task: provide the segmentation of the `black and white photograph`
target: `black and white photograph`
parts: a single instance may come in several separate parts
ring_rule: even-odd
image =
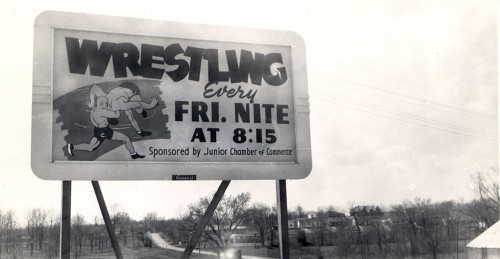
[[[280,258],[500,258],[500,217],[498,117],[498,1],[483,1],[280,1],[117,1],[8,0],[0,3],[3,61],[0,69],[5,89],[0,111],[5,122],[0,133],[5,137],[0,158],[0,259],[33,258],[244,258],[255,259]]]

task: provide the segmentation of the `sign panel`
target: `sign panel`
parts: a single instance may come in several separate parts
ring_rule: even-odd
[[[190,24],[59,12],[45,12],[38,16],[35,27],[32,139],[32,170],[42,179],[69,180],[164,180],[294,179],[307,177],[311,169],[309,114],[304,44],[300,36],[292,32],[261,30]]]

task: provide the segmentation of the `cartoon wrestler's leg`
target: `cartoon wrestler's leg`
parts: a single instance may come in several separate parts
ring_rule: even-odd
[[[138,123],[135,119],[133,115],[133,114],[132,110],[125,110],[124,112],[134,129],[138,132],[141,132],[141,129]]]
[[[139,102],[123,102],[123,99],[117,99],[113,104],[113,109],[119,108],[121,111],[123,108],[123,111],[127,117],[130,122],[132,126],[137,132],[137,133],[143,137],[146,136],[150,136],[152,133],[148,131],[143,131],[134,117],[133,111],[131,109],[127,109],[128,107],[132,107],[128,105],[137,105],[137,107],[141,107]]]
[[[131,158],[135,159],[140,158],[144,158],[145,156],[140,155],[136,153],[132,143],[129,137],[126,135],[120,132],[114,131],[111,139],[117,141],[121,141],[125,143],[125,145],[131,156]]]
[[[68,153],[72,156],[74,155],[73,151],[76,150],[86,151],[91,152],[95,150],[102,142],[98,139],[95,137],[93,137],[90,141],[89,143],[85,143],[74,145],[70,143],[67,144],[67,149]]]

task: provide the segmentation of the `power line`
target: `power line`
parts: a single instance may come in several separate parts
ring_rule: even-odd
[[[355,105],[348,105],[334,101],[324,99],[312,96],[311,98],[319,100],[329,104],[332,104],[355,110],[362,112],[371,114],[387,118],[398,121],[415,125],[427,128],[441,131],[461,135],[471,137],[479,138],[487,140],[493,140],[497,141],[499,139],[496,137],[487,136],[480,134],[463,132],[463,131],[450,130],[441,126],[442,127],[435,127],[435,126],[417,122],[412,120],[408,120],[403,118],[398,118],[394,116],[390,116],[380,113],[365,109],[359,107]]]
[[[483,113],[468,110],[436,102],[412,96],[399,93],[385,89],[377,87],[372,86],[365,84],[334,76],[332,76],[320,73],[320,75],[331,79],[341,81],[371,89],[386,93],[400,97],[413,100],[427,104],[430,104],[436,106],[443,107],[448,109],[455,110],[466,113],[489,118],[497,120],[497,116],[495,116]]]
[[[343,101],[352,103],[356,105],[363,106],[399,116],[405,118],[419,121],[455,130],[467,132],[473,134],[477,134],[495,138],[497,137],[494,133],[463,127],[462,126],[429,118],[409,113],[370,103],[361,101],[358,101],[351,98],[342,97],[322,90],[318,91],[322,91],[322,95],[327,97],[339,99]]]
[[[341,106],[352,109],[362,112],[368,113],[379,116],[383,117],[402,122],[411,124],[427,128],[441,131],[460,135],[479,138],[487,140],[497,140],[497,139],[489,137],[482,136],[469,134],[461,132],[447,130],[442,128],[433,127],[428,125],[423,124],[405,120],[389,116],[388,116],[378,113],[365,110],[335,102],[331,102],[320,98],[315,97],[313,98],[327,103],[336,105]]]
[[[443,95],[449,96],[450,94],[450,93],[446,93],[442,91],[438,91],[434,90],[436,88],[429,85],[420,83],[413,81],[400,77],[392,75],[382,72],[371,69],[365,67],[361,67],[361,69],[369,72],[376,74],[394,81],[398,81],[408,86],[419,89],[422,89]],[[469,101],[473,98],[459,94],[451,94],[452,95],[465,101]],[[352,64],[347,64],[354,68],[355,66],[356,71],[360,69],[359,66],[357,66],[351,63]]]
[[[363,70],[369,73],[376,74],[379,76],[387,78],[391,80],[400,82],[407,86],[418,89],[421,89],[439,94],[439,95],[448,97],[450,96],[462,99],[464,101],[470,101],[472,98],[461,94],[438,91],[435,90],[436,88],[430,85],[417,82],[408,79],[382,72],[372,69],[344,60],[343,60],[341,65],[333,63],[332,65],[338,67],[342,67],[349,66],[357,71]],[[493,107],[495,106],[481,104],[481,106],[486,107]],[[327,61],[330,62],[330,59]]]

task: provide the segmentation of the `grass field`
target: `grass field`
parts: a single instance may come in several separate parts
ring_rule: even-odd
[[[339,252],[335,246],[325,246],[321,247],[315,246],[309,246],[300,248],[291,248],[290,253],[292,259],[337,258],[388,258],[419,259],[432,258],[432,255],[422,255],[414,257],[395,254],[395,249],[382,254],[375,246],[370,249],[370,253],[361,256],[359,249],[354,249],[348,256],[344,257],[339,256]],[[152,248],[146,247],[141,243],[135,242],[133,246],[129,239],[126,246],[120,241],[121,250],[124,258],[180,258],[183,251],[178,251],[159,248]],[[95,247],[92,252],[90,246],[84,246],[76,251],[72,248],[70,258],[97,259],[115,258],[114,252],[108,242],[108,246],[100,250]],[[279,248],[270,248],[251,245],[237,245],[229,249],[236,251],[240,250],[244,258],[250,256],[254,256],[264,258],[279,258]],[[18,246],[18,249],[11,250],[10,254],[3,251],[0,255],[0,259],[11,259],[28,258],[32,259],[59,258],[58,255],[49,256],[47,251],[34,250],[32,256],[27,246]],[[214,255],[198,254],[198,249],[195,249],[190,258],[219,258]],[[456,252],[438,254],[438,258],[449,259],[456,259]],[[461,249],[457,258],[466,258],[465,249]]]

